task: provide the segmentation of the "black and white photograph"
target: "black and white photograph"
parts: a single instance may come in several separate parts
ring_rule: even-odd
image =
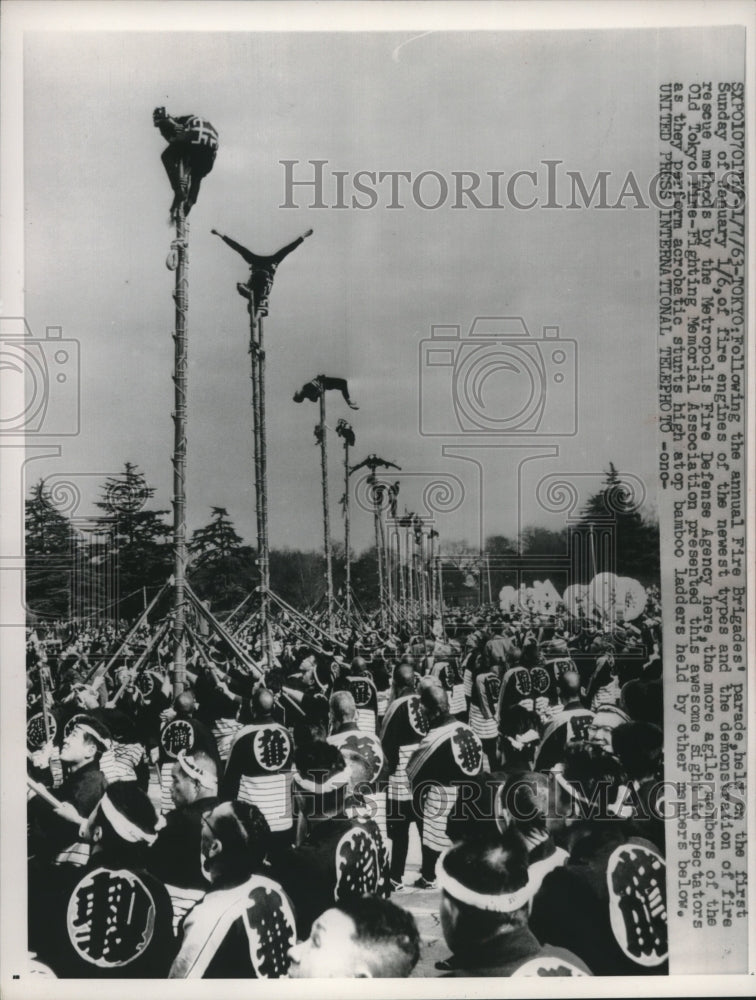
[[[753,4],[29,3],[3,3],[0,348],[2,743],[2,993],[10,998],[102,995],[161,996],[161,979],[195,980],[175,996],[235,995],[262,978],[271,997],[299,978],[313,997],[372,988],[356,979],[392,979],[371,996],[508,995],[507,977],[530,977],[526,995],[553,996],[543,977],[580,978],[566,993],[630,995],[748,995],[753,967],[748,831],[753,819],[748,677],[752,673],[753,465],[748,245],[755,11]]]

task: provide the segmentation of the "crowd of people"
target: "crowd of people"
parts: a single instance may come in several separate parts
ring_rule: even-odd
[[[185,686],[175,695],[170,633],[159,623],[141,625],[62,622],[28,627],[27,692],[29,948],[38,967],[57,977],[153,978],[406,977],[414,972],[423,946],[408,900],[436,890],[447,957],[435,962],[438,976],[665,974],[667,968],[664,850],[661,615],[652,591],[644,614],[632,622],[573,618],[562,608],[540,616],[514,606],[453,610],[416,631],[364,621],[308,643],[276,620],[269,657],[252,624],[236,629],[236,641],[190,629]],[[420,872],[411,884],[407,871],[414,826],[421,847]]]

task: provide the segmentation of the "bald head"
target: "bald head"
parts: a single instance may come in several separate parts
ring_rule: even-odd
[[[425,677],[421,680],[418,690],[423,706],[431,719],[448,714],[449,710],[448,696],[438,679],[433,677]]]
[[[192,691],[184,691],[175,698],[173,706],[178,716],[191,716],[196,709],[197,705],[196,699]]]
[[[260,687],[252,694],[251,707],[254,718],[257,719],[271,716],[274,704],[274,696],[268,689]]]
[[[357,656],[352,660],[351,667],[352,672],[356,674],[366,674],[368,666],[367,660],[361,656]]]
[[[411,663],[406,663],[402,662],[395,667],[394,676],[394,683],[397,693],[414,692],[415,688],[415,673],[414,668]]]
[[[560,696],[565,700],[573,699],[580,696],[581,688],[581,680],[579,672],[575,669],[566,669],[559,678],[558,687]]]
[[[351,693],[347,691],[340,691],[333,694],[330,700],[330,710],[334,724],[339,725],[345,723],[354,721],[356,717],[356,707],[354,699]]]

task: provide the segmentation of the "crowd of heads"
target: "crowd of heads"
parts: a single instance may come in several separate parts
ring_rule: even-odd
[[[514,607],[458,609],[416,631],[369,622],[343,624],[330,639],[306,639],[284,616],[273,624],[273,650],[266,654],[252,620],[229,636],[191,633],[184,690],[175,697],[170,641],[158,638],[158,625],[55,623],[30,627],[27,646],[27,739],[33,794],[29,805],[30,944],[56,975],[170,975],[409,976],[419,961],[421,945],[408,888],[439,891],[439,921],[451,955],[437,967],[448,975],[515,974],[514,953],[579,974],[665,968],[666,910],[657,908],[651,952],[627,935],[605,962],[573,927],[558,925],[565,893],[584,891],[594,877],[633,880],[632,864],[664,865],[661,624],[658,600],[651,591],[645,614],[632,623],[571,617],[562,609],[541,617]],[[118,892],[138,893],[137,882],[154,904],[150,945],[137,945],[138,960],[92,960],[71,922],[71,902],[102,871],[106,880],[121,876]],[[208,959],[202,936],[221,900],[234,914],[235,935],[261,934],[251,902],[264,889],[269,943],[253,958],[238,959],[231,930]],[[409,829],[416,823],[422,846],[421,872],[413,887],[405,886]],[[591,903],[610,937],[616,922],[611,890]],[[44,932],[35,922],[49,905],[50,920]],[[661,875],[645,890],[655,902]]]

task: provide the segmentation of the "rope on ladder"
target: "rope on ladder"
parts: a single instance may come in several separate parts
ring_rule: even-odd
[[[178,265],[179,259],[179,250],[181,249],[186,250],[188,246],[187,240],[175,239],[171,244],[169,252],[166,259],[166,266],[168,270],[175,271]]]

